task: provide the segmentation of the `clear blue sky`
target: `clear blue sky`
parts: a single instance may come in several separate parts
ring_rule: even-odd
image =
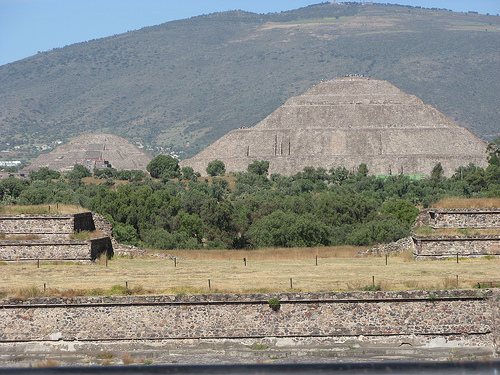
[[[0,66],[35,54],[39,51],[45,51],[58,47],[117,34],[170,21],[216,12],[239,9],[257,13],[267,13],[295,9],[324,1],[321,0],[149,0],[0,0]],[[500,13],[500,0],[416,0],[382,1],[374,0],[373,2],[387,2],[415,6],[444,8],[459,12],[476,11],[483,14],[487,13],[495,15]]]

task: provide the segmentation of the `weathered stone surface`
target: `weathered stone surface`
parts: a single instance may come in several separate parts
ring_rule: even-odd
[[[8,215],[0,215],[0,232],[7,235],[14,234],[40,234],[61,235],[69,235],[76,231],[91,231],[95,230],[92,213],[90,212],[63,215],[59,214],[53,215],[34,215],[30,214]]]
[[[500,256],[500,235],[477,235],[473,236],[414,236],[414,248],[413,252],[416,259],[443,258],[453,257],[458,254],[461,257],[476,257],[489,255],[490,256]]]
[[[415,259],[436,259],[452,257],[458,255],[462,257],[500,256],[500,235],[484,234],[467,234],[452,235],[444,235],[440,234],[428,235],[413,235],[412,249]],[[477,230],[480,229],[496,229],[500,228],[500,209],[496,208],[485,208],[451,209],[433,208],[421,211],[414,224],[414,229],[423,226],[427,226],[437,229],[449,228]]]
[[[97,221],[97,229],[102,230],[106,236],[87,240],[70,240],[70,234],[81,231],[94,231],[96,227],[91,211],[73,214],[63,215],[30,215],[26,214],[12,215],[0,215],[0,233],[5,234],[5,239],[0,241],[0,260],[10,262],[14,261],[47,260],[53,261],[64,260],[92,261],[98,258],[101,254],[105,254],[110,258],[113,254],[113,248],[111,240],[111,226],[104,217],[95,214]],[[20,236],[27,236],[26,240],[21,239],[11,240]]]
[[[467,340],[467,345],[476,346],[493,345],[492,335],[496,335],[495,312],[498,307],[498,293],[487,291],[454,291],[362,292],[296,293],[238,295],[105,297],[37,298],[23,300],[9,299],[0,300],[0,341],[79,340],[143,340],[277,337],[323,337],[348,336],[411,337],[415,345],[426,341],[428,336],[442,336],[449,340]],[[267,304],[268,299],[275,296],[281,300],[281,309],[275,312]]]
[[[460,127],[434,108],[423,103],[419,98],[407,94],[385,81],[353,77],[345,77],[320,83],[300,96],[292,98],[254,127],[232,131],[192,158],[181,162],[181,166],[190,166],[203,175],[209,162],[217,158],[225,163],[227,171],[246,171],[248,165],[256,160],[267,160],[271,163],[269,172],[290,175],[298,172],[307,166],[329,168],[341,166],[353,171],[362,163],[366,163],[370,174],[382,175],[395,174],[429,174],[438,161],[442,164],[445,175],[452,175],[457,167],[471,163],[484,167],[486,163],[486,143],[464,128]]]
[[[419,218],[418,221],[435,228],[473,228],[477,229],[496,228],[500,228],[500,208],[482,208],[480,209],[428,209],[421,214],[428,217],[426,218]]]
[[[22,170],[25,171],[38,170],[43,167],[47,167],[53,170],[64,172],[72,170],[75,164],[82,164],[86,166],[87,161],[90,163],[93,159],[96,163],[99,161],[107,160],[113,168],[120,170],[139,170],[146,171],[147,164],[152,160],[152,156],[138,148],[123,138],[112,134],[87,134],[79,137],[68,143],[58,147],[50,153],[41,155],[29,166]],[[104,168],[98,164],[99,169]]]

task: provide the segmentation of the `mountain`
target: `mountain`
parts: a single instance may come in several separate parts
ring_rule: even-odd
[[[85,133],[109,133],[118,135],[155,153],[169,147],[183,158],[192,156],[231,130],[255,125],[291,97],[299,95],[321,80],[356,73],[390,82],[405,92],[416,96],[484,139],[490,140],[500,135],[498,124],[500,81],[497,76],[500,65],[500,17],[396,5],[348,3],[323,3],[287,12],[262,14],[234,11],[199,16],[55,49],[0,67],[0,151],[18,145],[20,150],[32,151],[35,146],[67,141]]]

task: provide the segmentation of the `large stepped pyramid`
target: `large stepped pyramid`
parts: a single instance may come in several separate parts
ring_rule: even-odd
[[[111,134],[97,133],[99,134],[88,134],[82,135],[67,143],[58,147],[48,154],[42,154],[29,166],[23,169],[25,171],[38,170],[43,167],[62,172],[67,172],[72,170],[75,164],[82,164],[92,170],[94,166],[100,169],[111,167],[120,170],[139,170],[146,171],[147,164],[152,160],[152,156],[135,146],[125,139],[119,136]]]
[[[181,166],[190,166],[203,175],[209,162],[217,158],[225,163],[227,171],[246,171],[248,165],[257,159],[270,161],[270,173],[289,175],[297,173],[307,166],[329,168],[342,166],[354,172],[360,163],[366,163],[371,175],[408,174],[412,175],[429,174],[434,166],[440,162],[446,175],[452,175],[457,167],[472,163],[483,168],[486,164],[486,143],[465,128],[459,126],[433,107],[425,104],[415,96],[407,94],[388,82],[362,77],[344,77],[321,82],[300,96],[293,97],[255,126],[251,128],[233,130],[192,158],[181,162]]]

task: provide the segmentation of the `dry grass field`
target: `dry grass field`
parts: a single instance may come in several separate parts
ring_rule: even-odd
[[[405,253],[389,257],[387,266],[385,257],[353,258],[360,248],[272,249],[253,251],[197,251],[189,250],[168,252],[179,257],[175,263],[172,259],[118,257],[107,262],[101,261],[93,265],[63,264],[41,264],[39,269],[36,264],[1,264],[0,269],[0,296],[23,297],[45,295],[65,296],[127,294],[190,294],[194,293],[316,291],[362,290],[371,287],[374,279],[376,287],[385,290],[441,289],[472,288],[482,281],[500,281],[500,258],[460,259],[458,265],[455,258],[442,261],[413,261],[411,254]]]
[[[58,203],[60,204],[33,205],[32,206],[12,205],[10,206],[0,205],[0,214],[33,214],[37,215],[52,214],[71,214],[85,212],[89,210],[80,206],[74,205],[67,205]]]
[[[434,208],[445,208],[443,209],[462,208],[466,209],[469,208],[496,208],[500,207],[500,198],[446,198],[448,199],[443,199],[431,206]]]

